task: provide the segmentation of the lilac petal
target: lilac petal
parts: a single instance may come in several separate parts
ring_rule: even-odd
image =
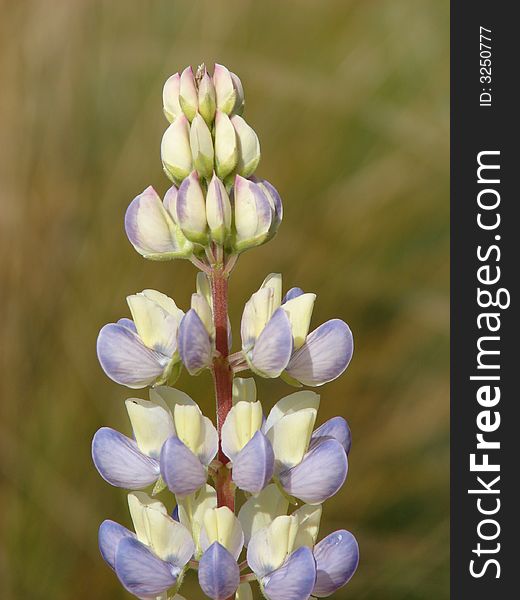
[[[311,446],[323,437],[330,437],[334,438],[341,443],[347,454],[350,452],[352,440],[351,435],[351,431],[346,420],[342,417],[338,416],[330,419],[324,423],[314,431],[311,437]]]
[[[131,319],[126,318],[122,318],[117,321],[117,324],[121,325],[124,327],[137,334],[137,330],[134,321]]]
[[[308,547],[301,547],[291,554],[282,566],[263,578],[261,582],[263,587],[263,591],[269,600],[307,600],[311,594],[315,584],[316,574],[316,567],[314,558],[311,551]]]
[[[282,301],[282,304],[284,304],[290,300],[300,296],[304,294],[304,292],[301,288],[297,287],[293,287],[286,293]]]
[[[100,552],[103,558],[112,569],[115,569],[115,557],[117,546],[122,539],[128,537],[134,538],[135,534],[123,526],[111,520],[105,520],[100,526],[98,536],[98,540]]]
[[[135,490],[141,489],[155,482],[159,475],[159,466],[158,461],[144,454],[139,450],[135,441],[108,427],[103,427],[95,433],[92,444],[92,455],[93,461],[98,471],[105,481],[114,486]]]
[[[344,585],[350,580],[357,568],[359,561],[359,548],[355,537],[349,532],[345,530],[340,530],[331,534],[319,542],[314,549],[314,556],[316,561],[317,573],[316,583],[312,594],[317,597],[325,597],[329,596],[339,588]]]
[[[214,600],[225,600],[229,597],[234,594],[239,585],[240,575],[239,568],[236,561],[229,551],[216,541],[205,552],[200,559],[198,573],[199,583],[202,590],[206,595]]]
[[[118,577],[127,591],[139,597],[154,597],[160,595],[176,582],[180,569],[160,559],[143,544],[134,538],[126,538],[121,540],[117,548],[115,558],[115,570]]]
[[[321,442],[316,444],[304,457],[301,463],[285,471],[280,474],[280,482],[287,493],[309,504],[316,504],[321,503],[335,494],[342,486],[346,478],[348,467],[347,457],[344,448],[335,438],[323,438]]]
[[[138,335],[122,324],[111,323],[106,325],[101,329],[97,341],[97,355],[102,368],[113,381],[131,388],[142,388],[152,384],[161,376],[169,361],[168,358],[157,352],[148,348],[143,344]]]
[[[189,495],[195,492],[206,482],[207,474],[205,469],[197,457],[180,439],[175,436],[171,436],[164,444],[161,451],[160,462],[160,468],[162,477],[170,490],[175,494],[181,497]]]
[[[286,313],[283,309],[279,308],[275,312],[257,339],[251,357],[251,361],[252,365],[257,372],[263,376],[272,378],[278,377],[288,364],[292,352],[293,344],[292,333],[290,323]]]
[[[252,438],[242,449],[234,459],[233,464],[232,476],[233,480],[239,488],[248,492],[255,494],[259,493],[270,482],[274,469],[274,453],[271,443],[261,431],[257,431]]]
[[[212,357],[212,345],[210,337],[202,321],[194,309],[190,309],[185,315],[182,320],[179,329],[179,351],[182,361],[190,374],[195,374],[204,368],[208,367],[211,363]]]
[[[270,229],[270,238],[274,235],[279,227],[283,218],[283,206],[281,198],[277,190],[271,183],[264,179],[257,180],[257,182],[265,192],[273,211],[272,223]]]
[[[307,386],[319,386],[335,379],[345,371],[352,357],[353,351],[353,337],[348,325],[339,319],[332,319],[323,324],[308,335],[304,344],[292,357],[286,369],[290,376]]]

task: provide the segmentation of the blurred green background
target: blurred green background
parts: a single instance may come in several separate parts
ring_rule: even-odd
[[[355,578],[334,597],[355,600],[419,600],[448,598],[448,61],[449,8],[447,0],[215,1],[0,0],[0,274],[1,278],[0,377],[0,597],[4,600],[124,599],[128,597],[97,553],[97,526],[106,517],[129,524],[124,493],[103,483],[90,462],[90,439],[97,428],[106,424],[130,433],[122,401],[132,393],[107,379],[96,362],[95,341],[100,326],[127,314],[125,296],[150,286],[167,293],[186,309],[194,284],[195,270],[188,262],[151,263],[137,256],[124,236],[123,215],[129,201],[151,183],[161,194],[169,187],[160,165],[159,142],[167,124],[162,115],[161,90],[167,76],[188,64],[222,62],[241,76],[246,92],[246,117],[261,138],[263,157],[258,173],[273,182],[284,198],[285,220],[275,241],[242,256],[231,282],[231,314],[237,346],[241,307],[269,271],[283,272],[286,288],[296,285],[319,293],[313,324],[338,316],[348,321],[354,332],[357,350],[345,376],[323,388],[319,423],[339,412],[349,420],[354,438],[348,483],[325,507],[321,536],[342,526],[353,531],[360,541],[361,563]],[[210,376],[191,379],[184,374],[178,383],[210,413],[213,401]],[[261,380],[258,387],[265,409],[291,390],[286,384]],[[201,597],[189,581],[183,591],[189,600]]]

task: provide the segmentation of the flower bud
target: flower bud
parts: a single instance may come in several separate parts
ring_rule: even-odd
[[[258,138],[255,132],[246,122],[241,116],[234,115],[231,119],[236,135],[238,143],[238,154],[237,171],[239,175],[246,178],[253,174],[259,164],[260,158],[260,146]]]
[[[216,94],[212,79],[206,71],[205,71],[200,81],[198,91],[198,110],[208,125],[209,127],[214,120],[216,108]]]
[[[234,190],[235,218],[236,237],[235,242],[235,249],[239,252],[261,244],[267,240],[272,222],[273,212],[270,204],[266,195],[260,186],[254,182],[237,175],[235,179]]]
[[[198,95],[196,83],[192,68],[190,67],[186,67],[180,76],[179,99],[180,105],[184,113],[191,123],[198,109]]]
[[[211,236],[213,240],[222,245],[230,231],[232,218],[230,201],[224,185],[220,179],[214,174],[207,191],[206,200],[206,215],[208,224],[211,231]]]
[[[229,70],[221,64],[215,64],[213,77],[213,81],[216,93],[216,104],[218,110],[227,114],[231,114],[237,102],[237,89],[232,78]]]
[[[213,171],[214,151],[211,133],[205,121],[198,112],[192,122],[190,129],[190,143],[192,156],[194,165],[200,176],[208,179],[211,175]]]
[[[204,245],[207,241],[207,225],[204,194],[196,171],[193,171],[183,182],[179,188],[176,205],[176,218],[177,222],[184,234],[190,241]]]
[[[182,113],[182,110],[179,103],[179,99],[180,77],[179,73],[175,73],[174,75],[170,76],[163,86],[163,109],[166,117],[170,123],[174,121],[174,119]]]
[[[192,169],[192,157],[189,136],[189,125],[185,115],[180,114],[173,122],[164,133],[161,144],[161,156],[164,170],[167,176],[175,183],[179,183],[188,176]]]
[[[224,113],[217,110],[215,122],[215,163],[217,176],[222,180],[233,171],[237,163],[238,155],[237,139],[234,128],[228,116]]]

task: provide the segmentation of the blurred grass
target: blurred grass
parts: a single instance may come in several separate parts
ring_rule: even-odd
[[[355,532],[361,544],[361,567],[349,586],[335,595],[337,599],[416,600],[448,598],[448,2],[384,0],[174,2],[165,0],[122,2],[94,0],[0,0],[0,294],[3,316],[0,331],[0,507],[0,595],[3,600],[53,600],[128,597],[97,554],[97,525],[106,517],[128,523],[124,494],[101,481],[90,462],[90,440],[96,428],[106,424],[129,432],[122,402],[130,393],[105,378],[95,358],[95,338],[101,325],[126,314],[125,295],[149,287],[163,290],[186,308],[194,281],[193,267],[183,263],[154,264],[141,260],[126,241],[121,221],[128,202],[151,182],[161,193],[168,187],[159,160],[159,141],[166,124],[161,112],[161,87],[167,76],[187,64],[222,62],[240,74],[246,90],[246,116],[261,138],[263,158],[259,173],[274,183],[282,194],[286,213],[277,239],[242,258],[233,277],[231,311],[236,341],[241,307],[269,271],[283,271],[287,288],[296,285],[319,293],[314,323],[336,316],[346,319],[355,333],[356,355],[346,375],[322,389],[321,421],[339,413],[349,419],[354,437],[348,484],[325,508],[321,535],[343,526]],[[210,377],[191,379],[184,375],[179,383],[210,412],[212,406]],[[279,382],[261,381],[258,388],[265,408],[290,390]],[[183,591],[190,600],[200,597],[189,583]]]

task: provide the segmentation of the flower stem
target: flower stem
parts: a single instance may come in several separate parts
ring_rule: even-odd
[[[215,389],[217,417],[217,426],[219,441],[218,459],[222,464],[217,473],[217,506],[226,506],[234,512],[234,486],[231,479],[231,471],[226,467],[229,460],[222,451],[221,436],[222,426],[232,406],[233,371],[229,363],[228,330],[228,274],[223,271],[221,267],[212,268],[210,277],[212,294],[213,314],[215,329],[215,342],[217,355],[214,359],[212,368]]]

